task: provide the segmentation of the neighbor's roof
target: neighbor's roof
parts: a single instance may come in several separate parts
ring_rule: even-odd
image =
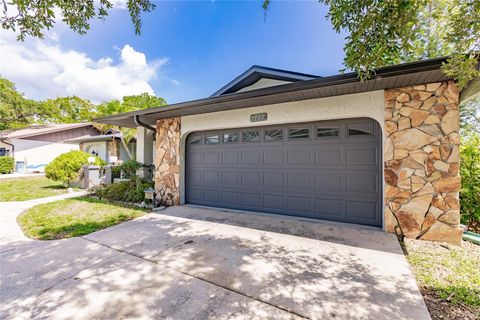
[[[285,84],[236,93],[226,93],[213,97],[135,111],[94,119],[95,122],[116,125],[124,127],[137,127],[133,118],[137,115],[142,122],[152,125],[159,119],[228,110],[275,104],[303,100],[372,91],[442,81],[452,79],[441,71],[441,67],[446,58],[431,59],[379,68],[376,73],[368,80],[361,82],[356,73],[348,73]]]
[[[105,141],[109,141],[113,139],[113,138],[118,139],[122,138],[120,137],[122,136],[118,133],[114,133],[116,134],[106,134],[93,136],[89,135],[79,137],[63,141],[66,143],[81,143],[88,142]]]
[[[236,92],[245,87],[252,85],[261,79],[264,78],[283,81],[294,82],[300,81],[311,80],[319,77],[319,76],[284,70],[254,65],[244,72],[238,76],[226,85],[210,96],[212,97],[219,96],[225,94],[232,93]]]
[[[0,139],[17,139],[40,135],[67,130],[84,127],[92,126],[92,122],[86,122],[84,123],[56,124],[40,124],[32,125],[28,127],[20,129],[11,129],[0,131]]]

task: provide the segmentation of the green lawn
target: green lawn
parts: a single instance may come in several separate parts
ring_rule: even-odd
[[[0,201],[21,201],[57,195],[66,193],[67,189],[63,187],[61,183],[50,180],[42,176],[38,177],[3,179],[0,180]]]
[[[34,239],[47,240],[67,238],[85,235],[96,231],[140,216],[144,214],[146,210],[135,207],[128,207],[108,202],[94,198],[84,197],[69,199],[38,205],[28,210],[19,216],[17,220],[23,231],[26,235]]]
[[[407,257],[431,313],[433,319],[457,319],[457,312],[461,319],[467,319],[480,317],[480,246],[464,241],[461,246],[456,246],[417,240],[405,239],[405,246],[407,253]]]

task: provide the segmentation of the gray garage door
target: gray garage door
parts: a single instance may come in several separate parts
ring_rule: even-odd
[[[191,133],[188,137],[186,144],[186,203],[264,212],[377,226],[381,226],[381,156],[381,131],[377,123],[371,119],[358,119],[262,127],[246,128]]]

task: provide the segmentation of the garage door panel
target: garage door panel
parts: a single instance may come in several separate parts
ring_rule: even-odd
[[[342,209],[344,201],[345,200],[338,199],[320,198],[316,198],[315,201],[315,212],[319,217],[326,216],[333,218],[336,217],[340,217],[342,214]]]
[[[307,150],[297,149],[298,150],[292,149],[294,150],[287,150],[287,164],[290,165],[310,165],[311,163],[311,150]]]
[[[261,208],[262,206],[262,202],[261,195],[257,193],[242,193],[242,206],[250,207],[255,208]]]
[[[197,132],[187,138],[186,151],[186,202],[189,203],[255,211],[261,211],[319,219],[325,219],[379,226],[381,225],[381,141],[379,125],[368,119],[354,119],[314,123],[239,129],[201,133]],[[224,139],[225,134],[231,134],[234,130],[237,134],[235,139]],[[325,126],[336,128],[335,132],[326,130]],[[310,129],[299,132],[299,128]],[[284,134],[273,134],[273,130]],[[305,132],[309,132],[310,136],[305,136]]]
[[[274,166],[283,165],[285,164],[285,161],[284,150],[280,149],[276,149],[272,150],[264,150],[264,162],[263,164],[267,166],[270,165]]]
[[[217,165],[220,163],[219,158],[220,158],[220,154],[218,151],[210,150],[208,151],[210,152],[205,152],[204,155],[204,164],[207,165]]]
[[[282,172],[264,172],[263,175],[263,187],[276,189],[278,188],[283,189],[284,185],[284,173]]]
[[[259,150],[244,150],[242,153],[242,164],[244,165],[248,165],[252,166],[253,165],[257,166],[261,165],[261,151]]]
[[[320,150],[315,150],[315,164],[318,165],[338,165],[342,163],[342,149],[322,149]]]
[[[369,174],[354,174],[346,176],[346,191],[354,192],[369,193],[378,193],[378,176],[374,173]]]
[[[285,208],[285,203],[284,205],[285,200],[283,195],[268,194],[264,194],[266,195],[263,195],[263,206],[268,209],[271,209],[276,211],[279,210],[283,211]]]
[[[262,178],[262,172],[258,171],[253,171],[247,172],[249,171],[245,172],[242,172],[242,185],[245,186],[251,186],[258,187],[260,184],[261,186]]]
[[[297,173],[287,173],[287,188],[293,190],[304,190],[309,191],[311,188],[311,173],[309,172],[305,172],[301,173],[295,172]]]
[[[379,159],[378,152],[378,147],[374,146],[367,146],[363,148],[358,148],[351,147],[353,148],[346,149],[346,163],[356,165],[378,165],[378,157]]]
[[[222,164],[225,165],[235,165],[239,164],[239,152],[235,151],[223,151],[222,154]]]
[[[315,189],[319,191],[330,191],[337,192],[342,190],[342,182],[344,178],[344,174],[334,174],[322,172],[320,173],[315,174]]]

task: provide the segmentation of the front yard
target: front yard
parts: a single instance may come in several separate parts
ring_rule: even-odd
[[[426,241],[405,239],[406,256],[412,268],[433,320],[440,319],[459,319],[469,320],[480,319],[480,246],[464,241],[461,247]]]
[[[145,214],[146,210],[141,208],[121,205],[93,198],[85,197],[79,197],[38,205],[29,209],[19,216],[17,220],[23,231],[28,237],[41,240],[49,240],[67,238],[85,235],[96,231],[140,216]]]
[[[20,178],[4,179],[0,180],[0,201],[22,201],[58,195],[66,193],[67,189],[60,183],[48,179],[43,176],[38,177],[30,177]]]

